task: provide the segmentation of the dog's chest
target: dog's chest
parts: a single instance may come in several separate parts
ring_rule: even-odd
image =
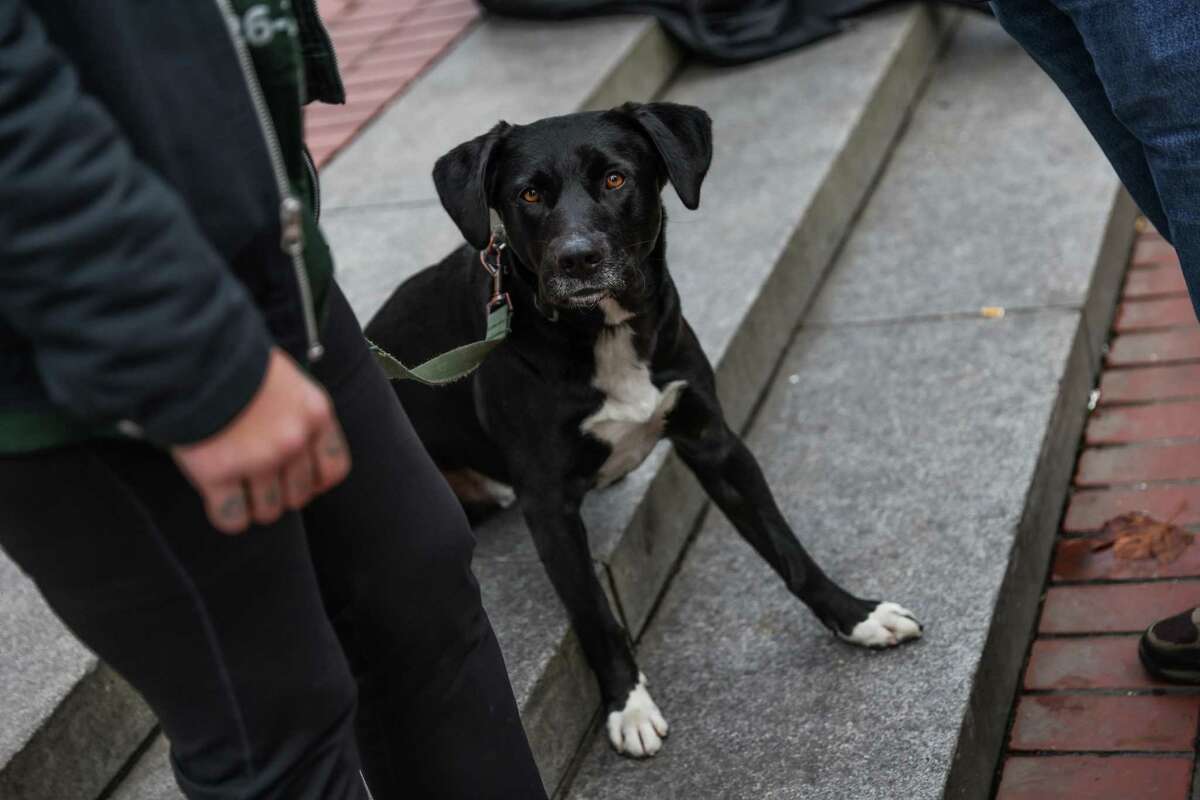
[[[612,448],[611,453],[599,470],[596,484],[605,486],[622,477],[642,463],[662,436],[668,415],[675,406],[687,381],[674,381],[660,389],[651,382],[648,366],[639,359],[633,345],[632,330],[626,325],[617,325],[602,332],[595,345],[595,372],[592,385],[604,394],[604,400],[599,408],[581,423],[581,431],[606,443]]]

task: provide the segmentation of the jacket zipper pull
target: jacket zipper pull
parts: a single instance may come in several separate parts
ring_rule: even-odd
[[[280,208],[281,230],[281,249],[290,256],[299,256],[304,250],[304,239],[302,219],[302,205],[298,199],[292,196],[287,196],[281,201]]]
[[[300,258],[304,249],[304,236],[302,215],[303,207],[300,201],[294,196],[286,195],[280,204],[281,239],[280,243],[281,249],[295,260]],[[315,363],[324,355],[324,349],[316,337],[315,323],[310,319],[305,322],[308,327],[309,341],[307,356],[310,363]],[[301,286],[302,306],[307,310],[311,301],[307,277],[297,260],[297,279]]]

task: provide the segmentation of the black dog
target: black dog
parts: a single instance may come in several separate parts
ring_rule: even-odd
[[[394,386],[424,442],[465,503],[519,501],[540,555],[601,685],[611,743],[619,752],[644,757],[657,752],[668,729],[638,670],[627,634],[614,616],[594,570],[579,510],[586,492],[617,480],[640,464],[664,435],[732,523],[826,627],[850,643],[885,648],[919,636],[922,628],[908,611],[893,603],[858,599],[829,579],[800,545],[780,512],[753,456],[723,418],[710,365],[686,319],[665,262],[665,218],[659,194],[669,180],[686,207],[696,209],[711,156],[711,121],[700,108],[653,102],[547,119],[521,127],[503,123],[438,159],[433,175],[441,201],[470,244],[400,286],[366,328],[371,339],[409,364],[481,337],[492,284],[478,257],[491,238],[490,208],[504,223],[506,282],[515,310],[511,336],[471,378],[438,390],[403,381]]]

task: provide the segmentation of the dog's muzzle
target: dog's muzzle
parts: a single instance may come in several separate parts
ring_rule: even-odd
[[[574,234],[559,238],[551,243],[544,254],[540,291],[542,301],[549,305],[564,307],[589,307],[597,305],[603,299],[624,290],[628,283],[626,272],[630,266],[613,256],[612,249],[602,237],[583,234]]]

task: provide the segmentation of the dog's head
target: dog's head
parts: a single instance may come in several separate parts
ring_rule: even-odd
[[[489,208],[495,210],[505,226],[508,244],[523,263],[536,273],[540,301],[555,307],[590,307],[607,297],[621,298],[640,289],[643,265],[660,237],[663,217],[660,194],[668,180],[686,207],[697,208],[702,182],[711,161],[711,120],[700,108],[669,103],[627,104],[611,111],[578,113],[516,126],[501,122],[487,133],[457,147],[438,160],[432,173],[441,202],[471,245],[483,250],[490,238]]]

